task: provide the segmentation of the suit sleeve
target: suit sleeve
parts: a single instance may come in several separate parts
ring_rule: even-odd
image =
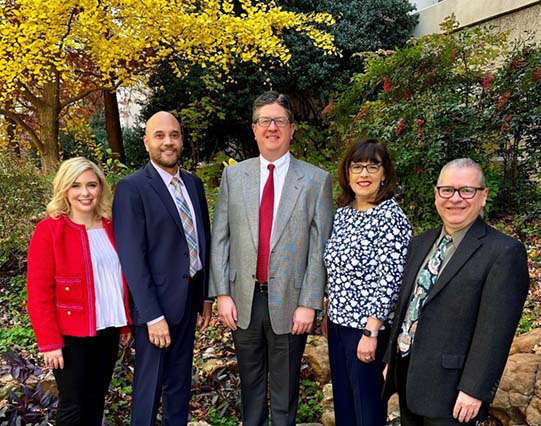
[[[227,166],[223,172],[217,200],[215,204],[211,241],[210,270],[209,296],[230,295],[229,280],[229,257],[230,241],[229,218],[229,195]]]
[[[474,334],[458,388],[469,395],[486,402],[491,402],[495,395],[508,355],[510,346],[520,318],[529,287],[529,281],[526,250],[521,243],[515,241],[511,244],[505,245],[495,260],[488,274],[483,291]]]
[[[138,187],[128,180],[124,179],[119,182],[116,187],[113,205],[114,230],[115,240],[122,267],[137,313],[133,319],[138,323],[146,323],[163,315],[148,262],[148,249],[146,220],[143,202],[138,191]]]
[[[39,352],[45,352],[62,348],[64,344],[56,314],[55,293],[55,258],[51,231],[46,222],[39,222],[31,240],[28,253],[27,272],[28,311],[38,344]]]
[[[326,281],[326,274],[323,262],[323,254],[326,242],[330,236],[333,218],[333,206],[331,182],[330,175],[325,173],[323,182],[320,188],[315,204],[315,212],[309,228],[309,243],[308,250],[307,265],[299,298],[298,305],[320,310],[323,306],[324,289]]]

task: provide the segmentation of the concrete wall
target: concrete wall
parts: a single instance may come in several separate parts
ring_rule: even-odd
[[[434,0],[415,0],[420,19],[419,23],[414,31],[413,35],[417,37],[427,34],[440,32],[439,24],[448,16],[454,13],[461,27],[478,25],[488,23],[500,26],[505,29],[512,29],[512,37],[522,36],[525,31],[536,31],[541,32],[541,0],[445,0],[434,3]]]

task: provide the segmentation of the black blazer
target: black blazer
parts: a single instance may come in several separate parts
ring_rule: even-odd
[[[207,204],[202,181],[195,176],[181,170],[180,175],[186,186],[195,211],[199,246],[203,270],[196,275],[197,281],[189,284],[189,256],[187,243],[177,207],[163,181],[153,166],[149,162],[144,168],[121,180],[116,186],[113,207],[113,211],[115,238],[121,263],[129,287],[132,318],[135,325],[143,325],[163,314],[169,325],[174,325],[180,322],[193,303],[202,311],[203,302],[207,295],[209,255],[210,227]]]
[[[473,224],[431,290],[420,314],[414,342],[411,350],[406,389],[408,408],[416,414],[429,417],[451,417],[459,390],[485,402],[479,416],[484,416],[488,405],[494,398],[529,288],[529,280],[526,251],[522,243],[497,231],[478,218]],[[397,356],[397,340],[409,303],[416,276],[424,259],[440,234],[441,228],[428,231],[413,239],[410,247],[390,340],[385,359],[389,366],[387,378],[384,388],[384,397],[388,397],[396,390],[395,371]]]

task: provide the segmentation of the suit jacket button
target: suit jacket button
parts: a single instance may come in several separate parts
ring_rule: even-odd
[[[187,275],[183,275],[184,280],[185,279],[188,279],[190,277]]]
[[[70,287],[68,286],[66,286],[65,289],[65,291],[70,291]]]
[[[72,312],[71,314],[71,311],[67,311],[66,314],[69,316],[71,316]]]

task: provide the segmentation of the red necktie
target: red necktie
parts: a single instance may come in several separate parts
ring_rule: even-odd
[[[259,241],[257,262],[256,275],[256,280],[261,283],[268,282],[268,269],[270,245],[270,240],[273,220],[274,200],[274,185],[273,172],[275,167],[272,163],[268,165],[269,175],[264,187],[259,212]]]

